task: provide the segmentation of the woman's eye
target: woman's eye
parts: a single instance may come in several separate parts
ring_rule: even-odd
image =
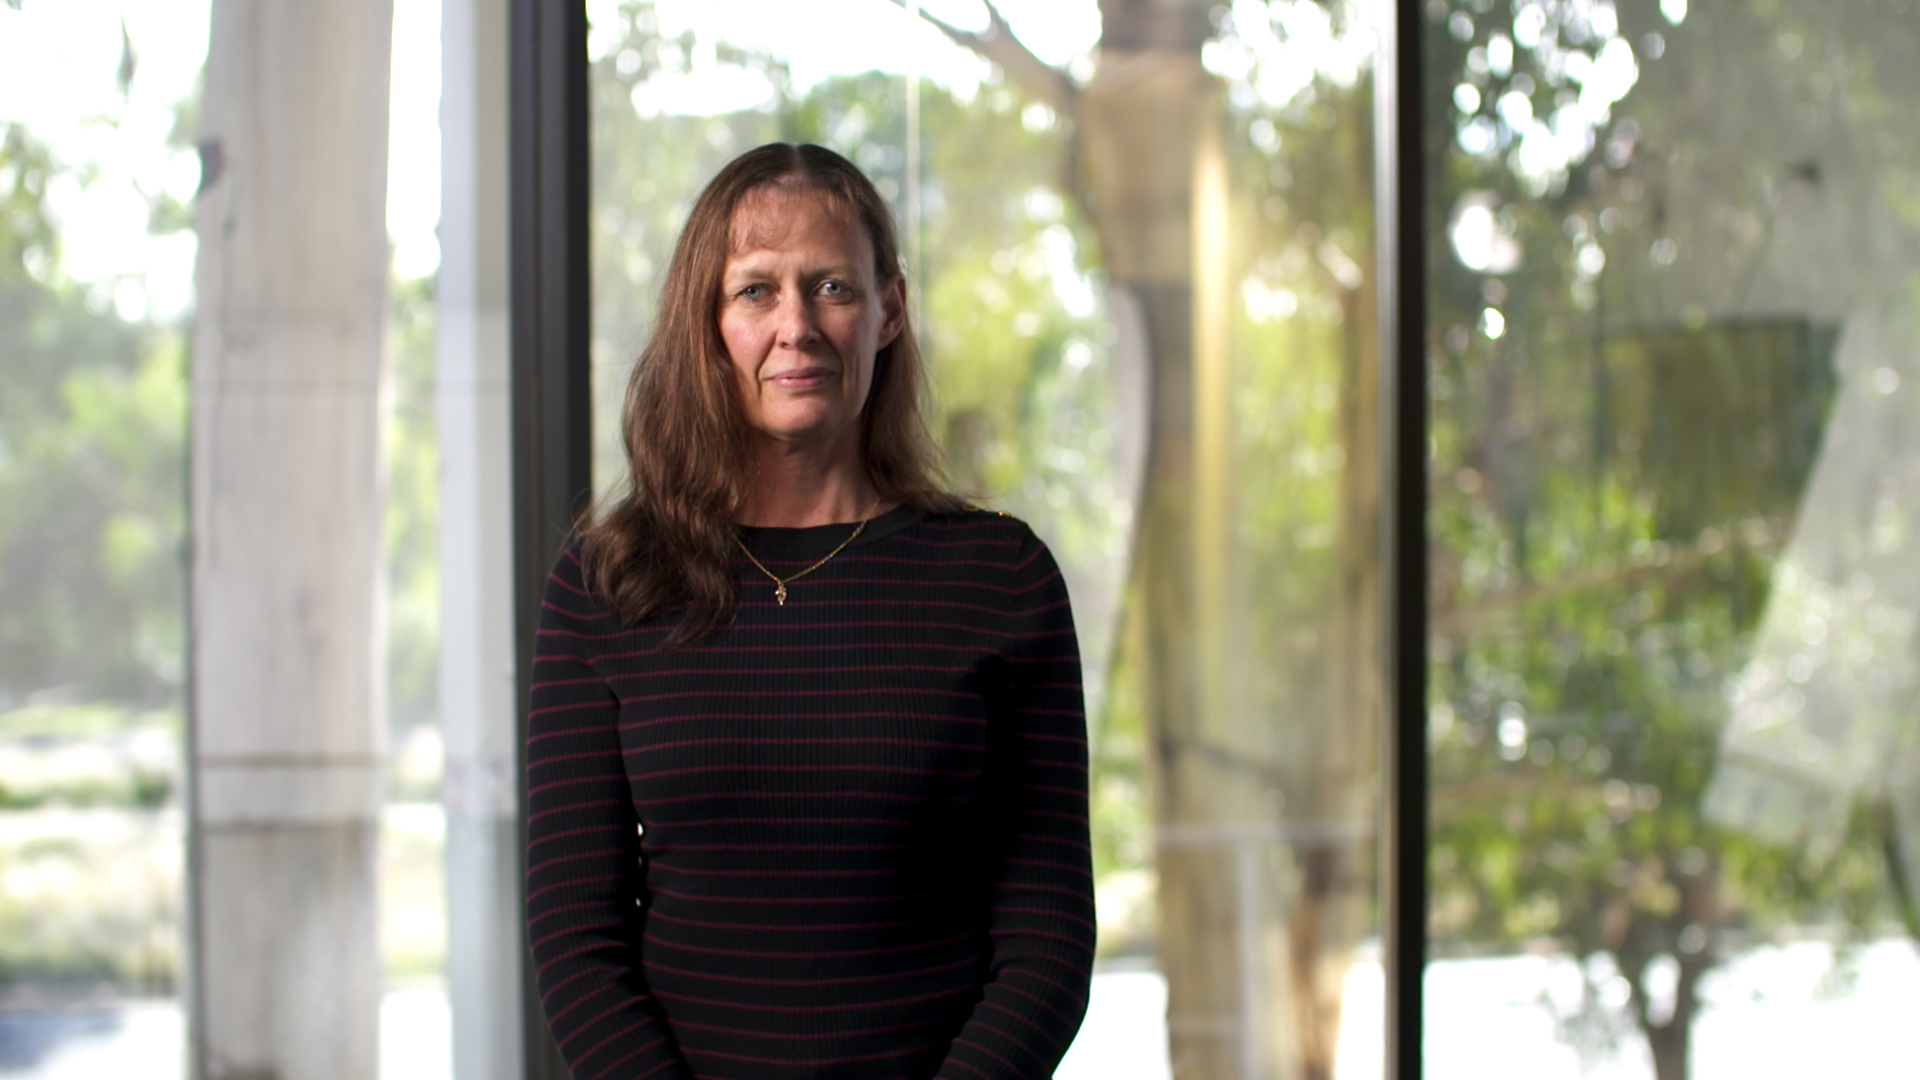
[[[756,300],[764,297],[766,291],[764,286],[759,284],[750,284],[738,290],[736,294],[739,298],[750,300]]]

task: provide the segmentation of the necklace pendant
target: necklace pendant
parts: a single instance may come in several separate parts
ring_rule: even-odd
[[[778,606],[784,606],[787,599],[787,589],[783,582],[776,583],[775,595],[776,601]]]

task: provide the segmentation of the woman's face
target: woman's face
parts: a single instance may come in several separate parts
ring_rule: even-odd
[[[748,427],[764,439],[792,446],[813,445],[836,451],[858,448],[859,419],[871,386],[875,355],[899,334],[904,318],[903,283],[898,273],[878,281],[873,245],[858,224],[844,219],[821,192],[774,188],[751,192],[737,207],[731,225],[732,248],[723,269],[717,319],[737,379],[740,402]]]

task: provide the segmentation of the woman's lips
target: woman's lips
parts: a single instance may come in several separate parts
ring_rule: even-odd
[[[832,379],[834,374],[830,369],[815,367],[778,373],[767,378],[767,382],[779,389],[791,392],[802,392],[819,388]]]

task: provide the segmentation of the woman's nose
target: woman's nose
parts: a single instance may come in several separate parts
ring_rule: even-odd
[[[780,344],[790,348],[800,348],[812,344],[818,336],[818,329],[807,296],[790,290],[782,300],[777,310],[777,336]]]

